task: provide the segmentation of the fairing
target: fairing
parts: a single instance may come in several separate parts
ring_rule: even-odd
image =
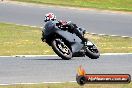
[[[65,31],[60,29],[55,25],[57,22],[58,21],[50,21],[46,23],[44,29],[45,35],[44,35],[46,40],[50,41],[51,39],[50,40],[51,36],[53,39],[53,37],[55,34],[59,35],[59,36],[67,41],[71,46],[72,52],[73,54],[80,51],[81,50],[83,46],[82,41],[77,35],[76,37],[76,34],[68,32],[69,31]]]

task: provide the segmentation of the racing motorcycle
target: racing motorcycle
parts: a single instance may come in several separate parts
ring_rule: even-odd
[[[45,42],[50,46],[51,46],[54,52],[60,57],[65,60],[68,60],[74,57],[82,57],[87,56],[92,59],[96,59],[99,58],[100,54],[98,49],[97,49],[96,45],[91,42],[92,41],[86,40],[88,41],[84,43],[75,33],[71,33],[65,30],[60,29],[56,24],[57,24],[57,21],[50,21],[46,23],[42,31],[42,38],[41,38],[43,42]],[[83,36],[85,35],[83,34],[82,34]]]

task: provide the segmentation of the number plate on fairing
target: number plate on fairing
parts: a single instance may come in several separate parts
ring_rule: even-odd
[[[93,46],[92,45],[94,44],[89,41],[87,41],[87,45]]]

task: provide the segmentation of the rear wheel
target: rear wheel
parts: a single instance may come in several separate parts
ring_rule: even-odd
[[[92,59],[96,59],[99,58],[100,54],[99,51],[95,45],[89,41],[88,42],[90,45],[86,45],[86,53],[85,51],[86,55],[87,56]],[[92,44],[90,44],[90,43],[91,43]]]
[[[52,42],[52,48],[56,54],[62,58],[62,59],[67,60],[71,59],[72,57],[72,52],[68,46],[67,46],[63,40],[59,38],[55,38]]]

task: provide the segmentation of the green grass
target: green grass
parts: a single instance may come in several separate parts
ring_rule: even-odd
[[[132,88],[132,83],[128,84],[87,84],[83,86],[80,86],[76,83],[62,83],[58,84],[43,84],[29,85],[14,85],[4,86],[0,86],[0,88]]]
[[[26,27],[13,25],[14,24],[8,24],[0,23],[0,55],[19,55],[24,54],[28,55],[33,54],[52,54],[54,53],[49,50],[51,50],[49,46],[46,44],[41,42],[40,37],[41,39],[41,29],[37,28]]]
[[[39,28],[26,27],[22,26],[18,26],[14,24],[10,24],[0,23],[0,55],[33,55],[41,55],[50,54],[54,54],[54,53],[50,46],[49,46],[41,41],[41,29]],[[88,34],[87,33],[85,37],[86,37],[93,41],[98,47],[101,53],[132,53],[132,38],[124,38],[118,37],[100,36]]]
[[[127,38],[117,37],[105,36],[101,36],[88,34],[87,36],[86,34],[86,37],[93,41],[98,47],[102,54],[103,53],[132,53],[132,38]]]
[[[116,10],[128,11],[132,11],[132,0],[11,0],[14,1],[29,2],[34,3],[47,4],[56,5],[69,6],[78,7],[93,8],[103,9]]]

